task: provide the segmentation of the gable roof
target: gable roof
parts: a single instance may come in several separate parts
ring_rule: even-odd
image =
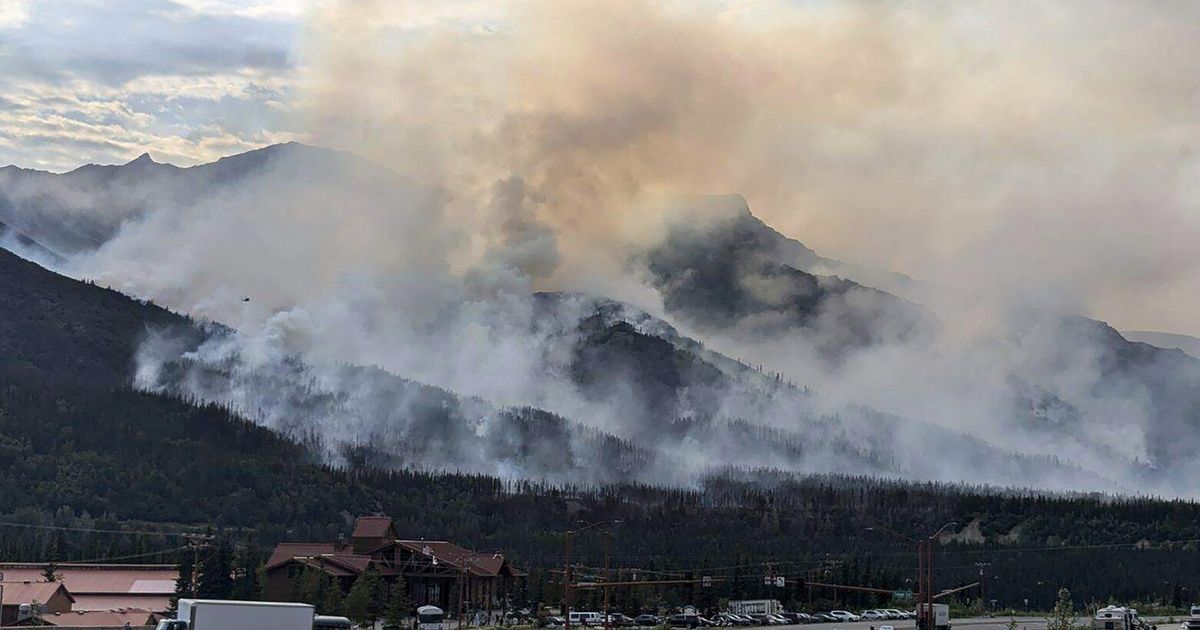
[[[484,576],[497,576],[507,572],[513,575],[524,575],[511,570],[502,554],[476,552],[447,541],[398,540],[394,543],[415,553],[437,558],[438,562],[461,568],[475,575]]]
[[[164,613],[170,609],[171,595],[163,594],[135,594],[113,595],[102,594],[98,595],[88,594],[73,595],[75,600],[71,611],[107,611],[124,609],[129,610],[145,610],[157,613]]]
[[[394,528],[392,518],[385,516],[363,516],[356,519],[355,526],[352,534],[352,538],[378,538],[393,537]]]
[[[60,613],[45,614],[41,617],[45,624],[53,626],[92,627],[107,627],[118,628],[128,621],[132,627],[150,625],[156,621],[157,615],[151,611],[136,609],[117,609],[101,611],[72,611]]]
[[[334,554],[337,550],[337,545],[333,543],[279,543],[274,550],[266,565],[268,569],[287,563],[296,558],[301,558]]]
[[[0,583],[3,587],[3,605],[31,604],[35,602],[43,604],[47,603],[61,592],[73,603],[75,599],[61,582],[4,581]]]
[[[173,565],[122,565],[65,563],[56,565],[56,572],[60,577],[59,581],[73,594],[157,594],[172,595],[175,590],[175,583],[178,578],[178,568]],[[8,580],[38,582],[43,581],[42,573],[47,565],[43,563],[2,563],[0,569]]]

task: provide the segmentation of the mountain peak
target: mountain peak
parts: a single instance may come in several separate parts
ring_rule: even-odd
[[[154,161],[148,152],[144,152],[133,160],[127,163],[125,166],[148,165],[157,165],[158,163]]]

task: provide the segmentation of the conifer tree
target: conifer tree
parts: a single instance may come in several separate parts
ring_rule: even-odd
[[[405,627],[411,611],[412,605],[403,576],[398,576],[392,587],[391,593],[385,613],[385,630],[399,630]]]

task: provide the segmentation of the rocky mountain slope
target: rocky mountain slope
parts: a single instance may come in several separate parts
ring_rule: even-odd
[[[783,374],[757,369],[708,347],[707,336],[756,341],[808,339],[833,366],[859,367],[877,348],[919,361],[943,361],[950,371],[971,373],[944,356],[939,319],[924,307],[877,288],[823,273],[841,269],[861,281],[865,270],[822,257],[756,219],[739,196],[692,199],[708,220],[671,224],[664,239],[635,258],[671,318],[691,334],[636,307],[597,295],[510,292],[502,300],[464,293],[461,304],[485,315],[424,346],[416,360],[453,375],[464,388],[340,359],[307,357],[283,343],[286,333],[257,339],[214,324],[121,329],[102,342],[122,348],[89,354],[108,372],[143,389],[218,404],[307,444],[335,461],[474,472],[560,481],[629,480],[685,484],[711,471],[732,468],[887,475],[918,479],[964,480],[1055,488],[1137,489],[1188,467],[1199,441],[1195,360],[1128,341],[1103,324],[1077,318],[1032,318],[1027,326],[962,354],[992,357],[984,383],[997,431],[975,438],[953,429],[959,420],[893,412],[889,406],[836,402]],[[13,233],[61,252],[70,261],[108,245],[117,233],[134,232],[136,247],[164,247],[146,238],[164,236],[185,247],[210,214],[235,208],[248,221],[274,221],[246,200],[272,206],[304,205],[320,225],[364,222],[393,204],[410,208],[436,204],[439,195],[348,154],[292,144],[275,146],[184,170],[143,157],[124,166],[87,166],[61,175],[0,168],[0,215]],[[302,249],[323,244],[285,237],[261,245],[224,231],[206,235],[213,243],[234,239],[228,250],[259,246],[270,264],[250,269],[217,252],[184,262],[152,294],[173,298],[183,290],[261,309],[274,319],[304,319],[314,315],[270,294],[273,283],[304,287],[310,273],[325,273]],[[455,337],[484,330],[496,348],[521,347],[522,389],[472,387],[508,377],[503,360],[488,368],[453,360]],[[9,334],[48,349],[101,342],[63,338],[64,330],[90,336],[92,329],[66,326],[54,331]],[[342,277],[329,286],[364,283],[354,299],[413,288],[387,279]],[[386,340],[397,313],[385,310],[362,331]],[[144,272],[146,263],[135,258],[109,272],[110,280]],[[240,281],[256,275],[263,295],[240,298]],[[68,278],[31,276],[16,286],[57,286]],[[1112,434],[1129,424],[1139,456]],[[354,264],[367,264],[394,252],[355,252]],[[872,273],[887,283],[905,285],[902,275]],[[69,369],[53,351],[38,359]],[[1001,439],[1011,427],[1025,442]],[[420,221],[391,227],[420,231]],[[212,272],[200,283],[196,266]],[[426,326],[460,315],[447,312]],[[23,321],[17,306],[10,323]],[[158,231],[136,232],[150,222]]]

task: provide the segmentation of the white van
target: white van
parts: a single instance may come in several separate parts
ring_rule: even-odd
[[[598,612],[570,612],[569,619],[571,625],[590,626],[603,626],[603,615]]]
[[[445,621],[445,615],[443,610],[437,606],[428,605],[417,608],[417,630],[444,630],[446,626]]]

